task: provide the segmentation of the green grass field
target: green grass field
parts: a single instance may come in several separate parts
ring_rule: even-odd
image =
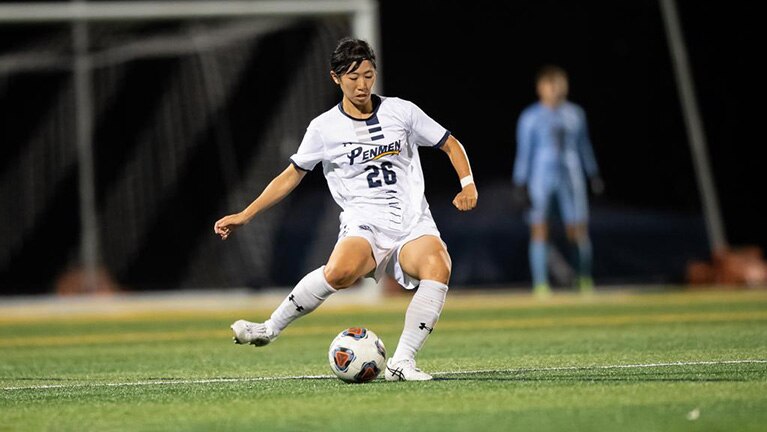
[[[409,297],[387,299],[375,306],[327,306],[293,324],[275,343],[263,348],[233,345],[228,325],[237,318],[263,319],[269,310],[218,310],[211,312],[123,312],[109,316],[87,313],[53,317],[16,315],[0,317],[0,431],[144,431],[201,431],[224,430],[273,431],[562,431],[764,431],[767,426],[767,291],[744,291],[652,294],[607,293],[587,299],[562,295],[543,303],[522,295],[463,295],[457,290],[450,295],[440,322],[419,357],[419,366],[437,378],[427,383],[388,383],[381,379],[362,385],[346,384],[330,376],[326,349],[336,333],[349,326],[365,326],[379,333],[391,354],[396,345]]]

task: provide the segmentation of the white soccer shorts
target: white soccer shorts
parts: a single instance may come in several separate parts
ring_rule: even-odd
[[[400,251],[404,245],[425,235],[430,235],[439,238],[445,248],[448,248],[441,239],[440,234],[432,217],[428,213],[421,216],[420,220],[409,232],[399,233],[392,233],[388,231],[384,231],[371,224],[357,218],[341,216],[341,221],[338,242],[347,237],[362,237],[370,244],[376,264],[376,270],[365,277],[373,277],[377,282],[386,274],[390,275],[401,285],[407,289],[415,289],[421,281],[406,273],[402,270],[399,260]]]

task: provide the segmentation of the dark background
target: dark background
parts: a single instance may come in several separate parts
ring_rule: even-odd
[[[480,205],[475,212],[461,214],[449,205],[459,185],[444,153],[425,150],[421,154],[427,181],[427,196],[454,263],[454,283],[467,286],[528,286],[527,225],[509,206],[509,185],[514,156],[516,119],[523,108],[535,100],[533,76],[541,64],[556,63],[570,74],[570,99],[587,110],[594,151],[607,187],[604,196],[592,198],[591,234],[594,245],[594,270],[597,283],[683,283],[688,261],[710,257],[698,192],[659,6],[655,1],[614,2],[608,1],[384,1],[380,2],[381,49],[379,67],[385,95],[412,100],[453,133],[468,149],[480,194]],[[265,38],[221,115],[230,122],[227,126],[213,124],[205,131],[180,174],[177,191],[161,196],[135,253],[108,270],[122,287],[135,290],[247,285],[253,288],[293,284],[311,264],[305,245],[317,237],[316,210],[333,206],[319,168],[281,205],[287,210],[277,225],[270,269],[255,275],[189,278],[194,250],[216,241],[209,228],[223,211],[234,211],[222,192],[232,190],[228,175],[209,161],[218,159],[216,140],[222,127],[230,127],[239,171],[255,150],[273,113],[270,105],[253,101],[276,99],[293,84],[292,75],[317,29],[310,22],[289,33],[278,32]],[[732,245],[767,247],[767,235],[760,210],[764,183],[760,156],[763,80],[755,59],[762,55],[765,32],[752,2],[678,1],[678,5],[727,235]],[[77,263],[79,239],[76,169],[71,167],[57,176],[50,198],[24,233],[24,240],[0,266],[1,294],[50,292],[56,278]],[[99,113],[96,126],[97,197],[100,212],[105,212],[110,189],[151,119],[150,112],[184,68],[184,61],[156,59],[128,64],[111,111]],[[0,83],[0,173],[11,169],[58,90],[70,83],[69,71],[51,71],[10,78]],[[40,31],[61,35],[59,50],[68,51],[69,26],[0,27],[0,51],[36,46]],[[106,45],[123,30],[101,24],[93,43]],[[328,78],[319,106],[330,107],[339,99]],[[137,28],[149,34],[179,25],[159,22]],[[211,266],[217,267],[224,258],[223,253],[211,253]],[[6,229],[14,229],[13,216],[0,221]],[[281,162],[263,176],[275,176],[283,167]],[[63,114],[62,129],[73,121]],[[160,165],[146,168],[160,172],[168,168]],[[96,76],[98,87],[107,78]]]
[[[513,163],[515,120],[523,108],[535,98],[532,78],[537,67],[545,63],[557,63],[570,72],[571,99],[584,107],[589,118],[593,145],[607,186],[605,196],[594,202],[592,226],[595,248],[595,272],[604,279],[622,265],[609,259],[641,244],[646,256],[668,255],[648,267],[658,267],[681,256],[700,258],[707,253],[698,242],[672,251],[681,240],[648,232],[645,237],[653,246],[635,239],[620,242],[622,232],[613,234],[608,226],[622,221],[629,226],[630,216],[658,211],[666,222],[681,214],[700,214],[701,208],[658,1],[613,2],[605,1],[570,2],[562,1],[501,2],[493,5],[483,2],[428,1],[411,3],[406,14],[403,6],[382,4],[383,28],[391,21],[410,31],[384,32],[383,44],[386,91],[411,96],[429,112],[438,112],[441,120],[468,146],[479,185],[508,177]],[[767,248],[767,234],[760,211],[765,181],[760,155],[763,87],[753,81],[754,54],[760,51],[765,34],[754,6],[746,2],[678,1],[678,6],[706,136],[727,237],[734,247],[754,244]],[[424,155],[429,180],[445,172],[439,162]],[[668,268],[672,281],[680,281],[681,262]],[[608,210],[620,210],[618,219],[605,214]],[[610,250],[616,243],[627,246],[620,250]],[[436,19],[422,19],[436,13]],[[631,271],[621,272],[625,279]]]
[[[582,105],[588,114],[593,145],[607,186],[605,200],[613,205],[700,213],[700,203],[658,2],[546,1],[491,2],[432,1],[382,2],[383,66],[386,92],[412,99],[436,117],[464,143],[470,153],[479,184],[510,176],[515,149],[514,126],[520,111],[535,99],[533,77],[537,68],[544,63],[558,63],[570,73],[570,99]],[[756,106],[764,92],[754,68],[754,55],[761,50],[765,32],[757,19],[756,7],[747,2],[682,1],[678,4],[709,148],[709,153],[728,235],[733,244],[767,244],[767,233],[754,207],[761,201],[763,184],[762,161],[755,156],[762,143],[760,122],[765,110]],[[436,161],[424,154],[430,179],[442,175]]]
[[[480,207],[474,213],[458,214],[447,206],[456,190],[455,175],[441,152],[422,152],[429,201],[456,262],[472,262],[455,275],[476,272],[465,281],[477,283],[526,281],[526,226],[507,204],[492,201],[506,200],[515,152],[516,119],[525,106],[535,101],[534,74],[542,64],[553,63],[564,67],[570,74],[570,99],[586,109],[594,150],[607,187],[604,196],[592,198],[591,232],[595,251],[595,276],[604,282],[684,282],[687,262],[710,258],[698,189],[663,23],[658,2],[560,1],[473,2],[436,0],[415,2],[381,1],[381,74],[386,94],[412,100],[451,131],[468,149],[480,193]],[[758,210],[764,183],[758,151],[761,85],[749,85],[754,53],[760,51],[764,33],[754,6],[744,1],[726,5],[712,1],[682,1],[677,4],[708,146],[708,151],[726,234],[732,247],[767,246],[767,234]],[[324,180],[317,175],[307,182],[322,190]],[[500,266],[506,267],[503,276],[484,278]],[[482,267],[489,261],[496,261],[495,266]]]

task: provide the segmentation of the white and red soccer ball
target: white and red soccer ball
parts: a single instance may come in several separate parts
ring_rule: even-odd
[[[378,377],[386,366],[386,351],[383,342],[376,333],[366,328],[358,327],[352,327],[344,330],[337,335],[330,345],[328,356],[331,369],[338,378],[348,383],[363,383],[371,381]]]

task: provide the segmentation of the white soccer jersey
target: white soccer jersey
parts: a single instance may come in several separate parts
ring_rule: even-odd
[[[442,147],[450,133],[411,102],[393,97],[380,97],[373,95],[374,102],[377,106],[371,116],[365,120],[352,118],[342,110],[341,103],[315,118],[309,125],[298,151],[291,158],[292,163],[301,170],[310,171],[321,161],[331,194],[346,216],[372,224],[377,228],[396,234],[406,233],[425,215],[431,216],[424,193],[424,180],[418,152],[418,146]]]

